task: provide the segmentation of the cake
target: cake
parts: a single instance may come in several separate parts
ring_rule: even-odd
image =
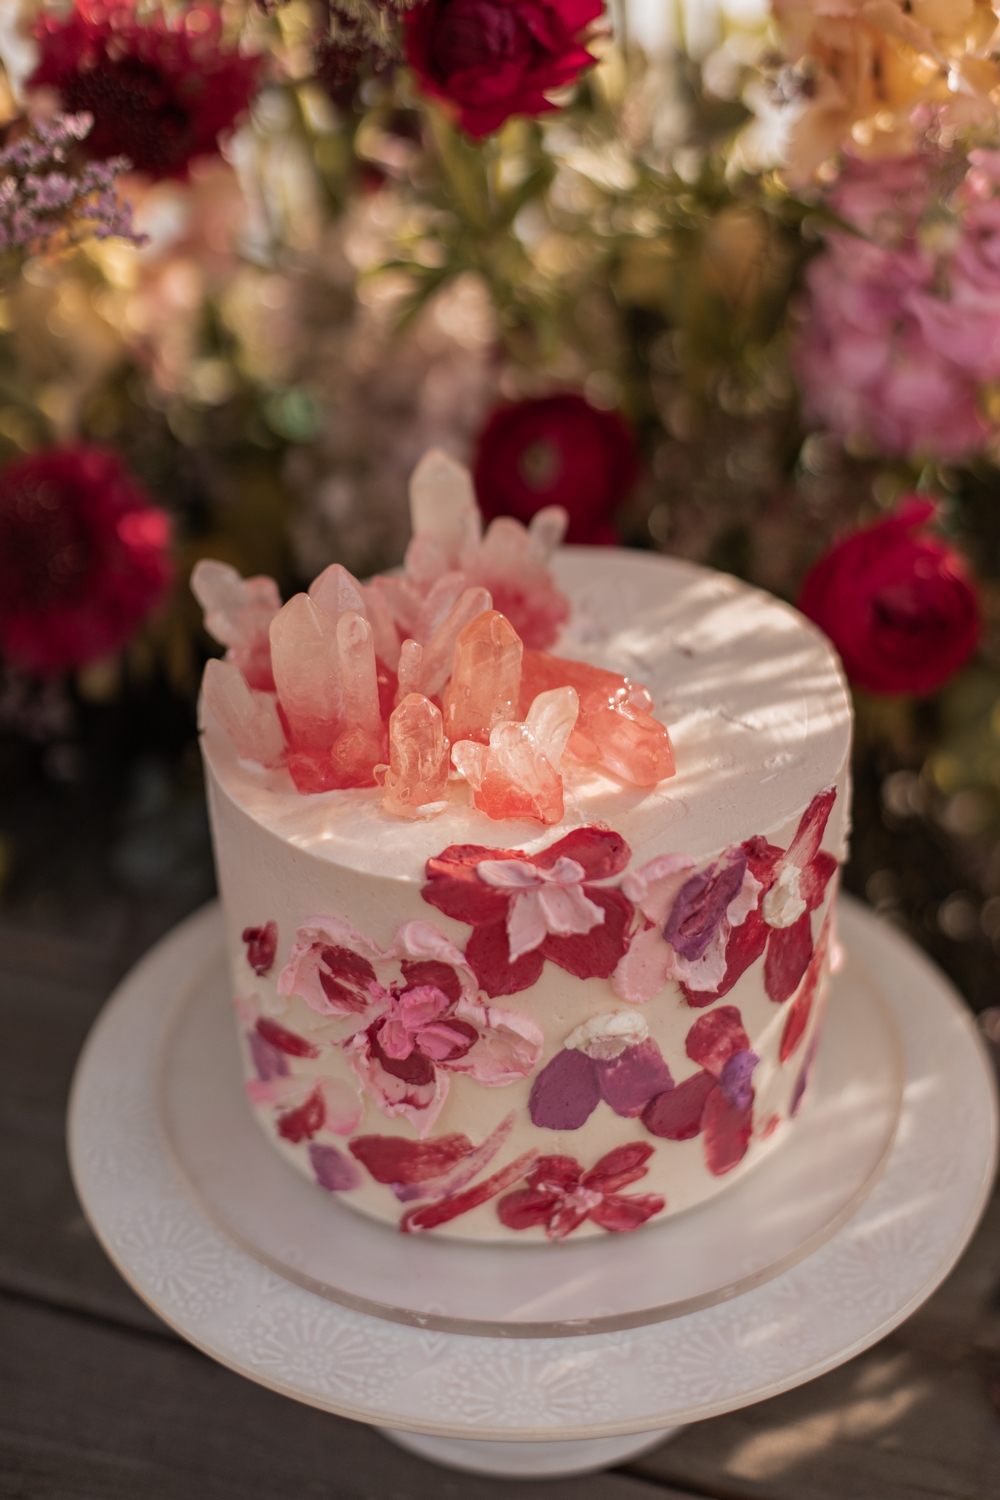
[[[546,511],[528,530],[503,520],[481,538],[467,474],[440,454],[422,460],[413,485],[414,536],[403,572],[363,585],[336,568],[283,607],[270,580],[242,580],[220,564],[201,564],[193,583],[228,658],[208,664],[200,714],[209,803],[249,1108],[288,1163],[341,1202],[400,1229],[515,1244],[631,1231],[693,1207],[741,1178],[794,1127],[820,1031],[833,943],[833,903],[848,825],[849,696],[828,642],[792,608],[734,579],[687,563],[626,549],[557,547],[561,517]]]

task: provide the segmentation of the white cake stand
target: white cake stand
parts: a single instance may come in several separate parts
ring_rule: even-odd
[[[304,1267],[294,1245],[275,1236],[273,1211],[248,1213],[249,1195],[235,1191],[257,1143],[292,1185],[293,1213],[329,1213],[331,1225],[352,1223],[388,1261],[408,1246],[297,1180],[231,1103],[239,1078],[203,1051],[225,1046],[217,1023],[221,918],[213,905],[186,921],[151,951],[119,987],[93,1029],[78,1067],[69,1111],[70,1157],[80,1201],[109,1256],[139,1295],[174,1329],[221,1363],[294,1399],[378,1426],[407,1448],[463,1469],[521,1475],[568,1474],[617,1463],[660,1442],[672,1428],[786,1391],[852,1357],[888,1333],[937,1288],[964,1248],[986,1203],[996,1164],[997,1112],[992,1071],[967,1011],[935,969],[900,934],[843,897],[838,910],[849,961],[835,983],[814,1097],[785,1145],[713,1204],[629,1236],[564,1247],[512,1247],[508,1255],[476,1245],[421,1243],[423,1298],[404,1286],[383,1298],[350,1280],[335,1231]],[[828,1154],[809,1211],[803,1212],[795,1146],[839,1100],[845,1161]],[[468,1287],[483,1279],[484,1253],[509,1263],[508,1287],[480,1319],[469,1314]],[[698,1285],[669,1269],[692,1243],[692,1223],[703,1244],[751,1247],[744,1256],[720,1249]],[[791,1227],[774,1211],[767,1235],[752,1233],[753,1182],[779,1206],[784,1172]],[[845,1114],[852,1041],[864,1086]],[[571,1286],[596,1287],[592,1317],[580,1319]],[[624,1300],[613,1289],[642,1275],[647,1279]],[[190,1109],[201,1110],[196,1131],[177,1127]],[[519,1276],[531,1284],[529,1297],[508,1295]],[[893,1037],[898,1041],[901,1091],[896,1088]]]

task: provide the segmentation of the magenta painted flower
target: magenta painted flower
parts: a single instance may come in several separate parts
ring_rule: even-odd
[[[620,835],[600,827],[579,828],[526,861],[523,852],[470,845],[451,846],[428,862],[424,899],[450,917],[474,927],[464,957],[489,997],[519,992],[538,982],[546,958],[579,978],[610,977],[624,952],[633,913],[632,903],[617,889],[595,884],[622,872],[631,854]],[[508,873],[502,867],[510,862],[515,868]]]
[[[635,1142],[613,1149],[588,1170],[568,1156],[553,1155],[537,1158],[527,1176],[527,1186],[501,1199],[496,1210],[503,1225],[517,1231],[541,1226],[549,1240],[562,1240],[589,1220],[607,1231],[620,1233],[634,1230],[665,1208],[666,1200],[660,1195],[623,1194],[622,1189],[646,1175],[648,1161],[654,1150],[648,1143]]]
[[[340,1040],[363,1087],[387,1116],[403,1115],[424,1137],[431,1130],[448,1094],[450,1073],[464,1073],[486,1086],[499,1087],[529,1075],[537,1064],[544,1038],[536,1024],[525,1016],[480,1003],[475,976],[461,953],[432,923],[410,922],[398,928],[392,947],[384,952],[338,918],[314,917],[298,928],[289,961],[278,980],[279,994],[298,994],[320,1014],[343,1017],[348,1024]]]
[[[592,1019],[575,1030],[534,1081],[528,1106],[533,1125],[554,1130],[573,1130],[583,1125],[602,1099],[621,1117],[636,1118],[654,1097],[673,1088],[673,1078],[656,1042],[650,1038],[646,1020],[636,1012],[620,1011]]]
[[[678,980],[697,990],[717,989],[725,978],[727,946],[732,932],[742,926],[756,906],[761,885],[755,877],[744,849],[734,846],[705,869],[694,873],[694,859],[680,854],[662,855],[624,878],[622,891],[635,902],[645,919],[616,968],[611,982],[617,994],[633,1003],[644,1003],[659,993],[669,978]]]
[[[752,1050],[737,1007],[721,1005],[695,1020],[686,1039],[686,1053],[702,1070],[651,1101],[642,1114],[643,1122],[651,1134],[671,1140],[686,1140],[702,1134],[706,1165],[714,1175],[723,1175],[734,1168],[745,1155],[752,1135],[754,1092],[751,1079],[760,1057]]]

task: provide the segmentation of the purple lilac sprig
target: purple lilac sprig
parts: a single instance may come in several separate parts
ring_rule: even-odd
[[[94,118],[88,113],[56,115],[50,122],[36,121],[26,131],[0,149],[0,253],[14,251],[33,253],[63,248],[92,236],[101,240],[118,236],[138,245],[146,241],[133,230],[131,204],[119,200],[114,188],[117,178],[131,167],[127,157],[121,156],[77,166],[70,157],[74,146],[90,133]]]

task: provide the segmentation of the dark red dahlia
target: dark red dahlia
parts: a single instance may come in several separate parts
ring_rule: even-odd
[[[480,434],[473,470],[479,505],[486,519],[509,514],[526,524],[536,512],[548,505],[564,506],[570,517],[566,541],[583,544],[614,544],[618,540],[610,524],[610,513],[629,496],[639,474],[632,431],[618,413],[596,410],[579,394],[566,393],[497,408]]]
[[[9,661],[36,672],[55,673],[101,657],[119,648],[163,597],[171,579],[169,518],[147,498],[113,452],[84,446],[53,449],[10,464],[0,475],[0,649]]]
[[[253,98],[260,60],[221,46],[222,13],[214,6],[194,4],[170,16],[157,10],[140,22],[130,0],[111,8],[92,0],[79,0],[66,16],[44,13],[34,29],[40,48],[40,61],[26,86],[56,88],[66,112],[90,112],[95,124],[81,147],[92,160],[127,155],[135,169],[155,178],[184,177],[193,157],[217,154],[219,133],[230,129]]]
[[[429,0],[404,14],[406,58],[425,92],[452,105],[465,132],[480,139],[515,114],[537,115],[556,108],[545,95],[575,80],[595,60],[578,39],[581,32],[603,12],[602,0]]]

